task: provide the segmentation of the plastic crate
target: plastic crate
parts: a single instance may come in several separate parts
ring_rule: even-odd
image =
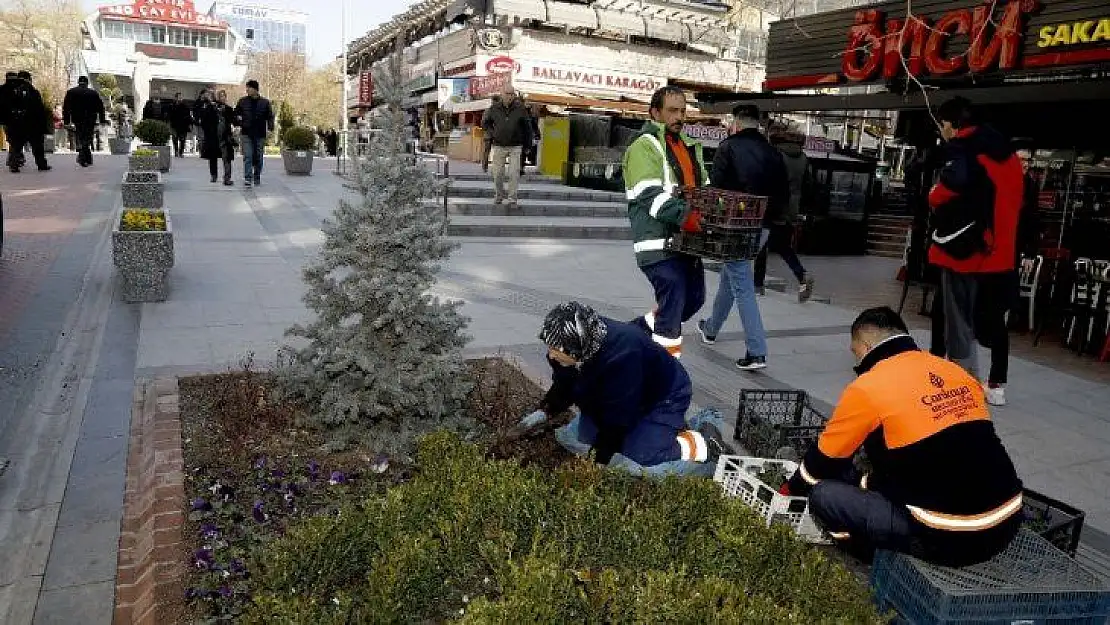
[[[701,214],[703,228],[718,227],[730,229],[747,228],[761,228],[762,221],[766,208],[768,199],[764,196],[759,196],[709,187],[684,187],[683,196],[689,208]]]
[[[929,564],[911,556],[879,550],[874,561],[871,582],[876,602],[881,611],[893,609],[907,622],[919,625],[962,623],[1004,624],[1031,623],[1105,624],[1110,618],[1110,586],[1038,535],[1023,528],[1005,551],[988,562],[956,569]]]
[[[794,460],[798,460],[817,439],[828,418],[810,406],[807,393],[800,390],[756,390],[748,389],[740,391],[740,396],[735,437],[749,454],[754,456]]]
[[[711,260],[728,261],[754,259],[759,253],[762,234],[761,228],[728,229],[716,227],[705,227],[699,232],[689,232],[681,231],[675,234],[669,246],[671,250]]]
[[[814,544],[830,544],[831,540],[824,531],[817,526],[809,512],[809,498],[780,495],[778,488],[782,485],[769,485],[757,477],[768,467],[778,466],[787,479],[797,470],[797,463],[783,460],[737,456],[720,456],[713,480],[720,484],[726,495],[738,498],[765,520],[768,527],[774,524],[782,524],[791,528],[801,539]]]
[[[1085,517],[1085,513],[1073,507],[1032,490],[1026,488],[1023,494],[1025,521],[1026,528],[1037,533],[1061,550],[1074,557],[1078,548],[1081,533]]]

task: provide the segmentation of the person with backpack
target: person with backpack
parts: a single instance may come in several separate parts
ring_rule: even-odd
[[[808,159],[803,149],[804,138],[796,133],[781,132],[770,136],[771,143],[781,154],[788,178],[790,197],[781,214],[774,218],[769,227],[769,238],[766,246],[761,250],[754,263],[754,280],[756,289],[761,295],[765,293],[764,286],[768,253],[773,252],[779,254],[795,276],[799,284],[798,301],[804,303],[812,297],[815,280],[806,271],[793,247],[793,240],[796,222],[799,216],[808,166]]]
[[[1009,307],[1009,291],[1015,269],[1018,222],[1023,200],[1023,172],[1021,162],[1009,141],[997,131],[979,121],[972,103],[964,97],[955,97],[942,104],[936,111],[946,148],[946,158],[937,183],[930,191],[928,199],[932,214],[929,262],[941,270],[941,293],[944,318],[945,350],[949,359],[958,363],[974,376],[978,374],[977,340],[994,350],[1008,345],[1008,331],[1003,320]],[[994,404],[1004,403],[1005,359],[1000,359],[985,387],[995,392],[987,400]],[[980,295],[985,289],[990,295],[988,304]]]

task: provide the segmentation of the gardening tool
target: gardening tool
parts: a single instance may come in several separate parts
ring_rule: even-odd
[[[534,434],[538,432],[543,424],[547,421],[547,414],[542,410],[538,410],[526,416],[515,426],[506,431],[499,439],[498,443],[507,443],[516,441]]]

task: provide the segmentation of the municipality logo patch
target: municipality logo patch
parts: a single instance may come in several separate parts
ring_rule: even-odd
[[[930,372],[929,377],[930,383],[935,387],[939,389],[943,389],[945,385],[945,381],[941,377],[934,373]]]

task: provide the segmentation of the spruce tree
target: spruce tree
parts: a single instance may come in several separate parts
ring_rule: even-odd
[[[459,314],[460,303],[443,301],[429,294],[438,270],[455,246],[444,237],[446,217],[431,199],[440,184],[432,171],[406,152],[405,117],[400,105],[402,93],[398,60],[390,60],[383,71],[375,72],[376,91],[385,95],[386,104],[378,117],[378,127],[350,187],[359,194],[355,201],[341,200],[333,218],[323,225],[324,241],[320,255],[302,271],[308,290],[303,300],[316,317],[310,324],[293,326],[285,333],[300,345],[283,347],[278,373],[285,390],[306,400],[317,420],[332,427],[342,440],[357,436],[378,450],[393,453],[410,449],[414,436],[440,426],[460,426],[462,403],[471,385],[463,369],[462,351],[469,339],[464,332],[468,319]]]

